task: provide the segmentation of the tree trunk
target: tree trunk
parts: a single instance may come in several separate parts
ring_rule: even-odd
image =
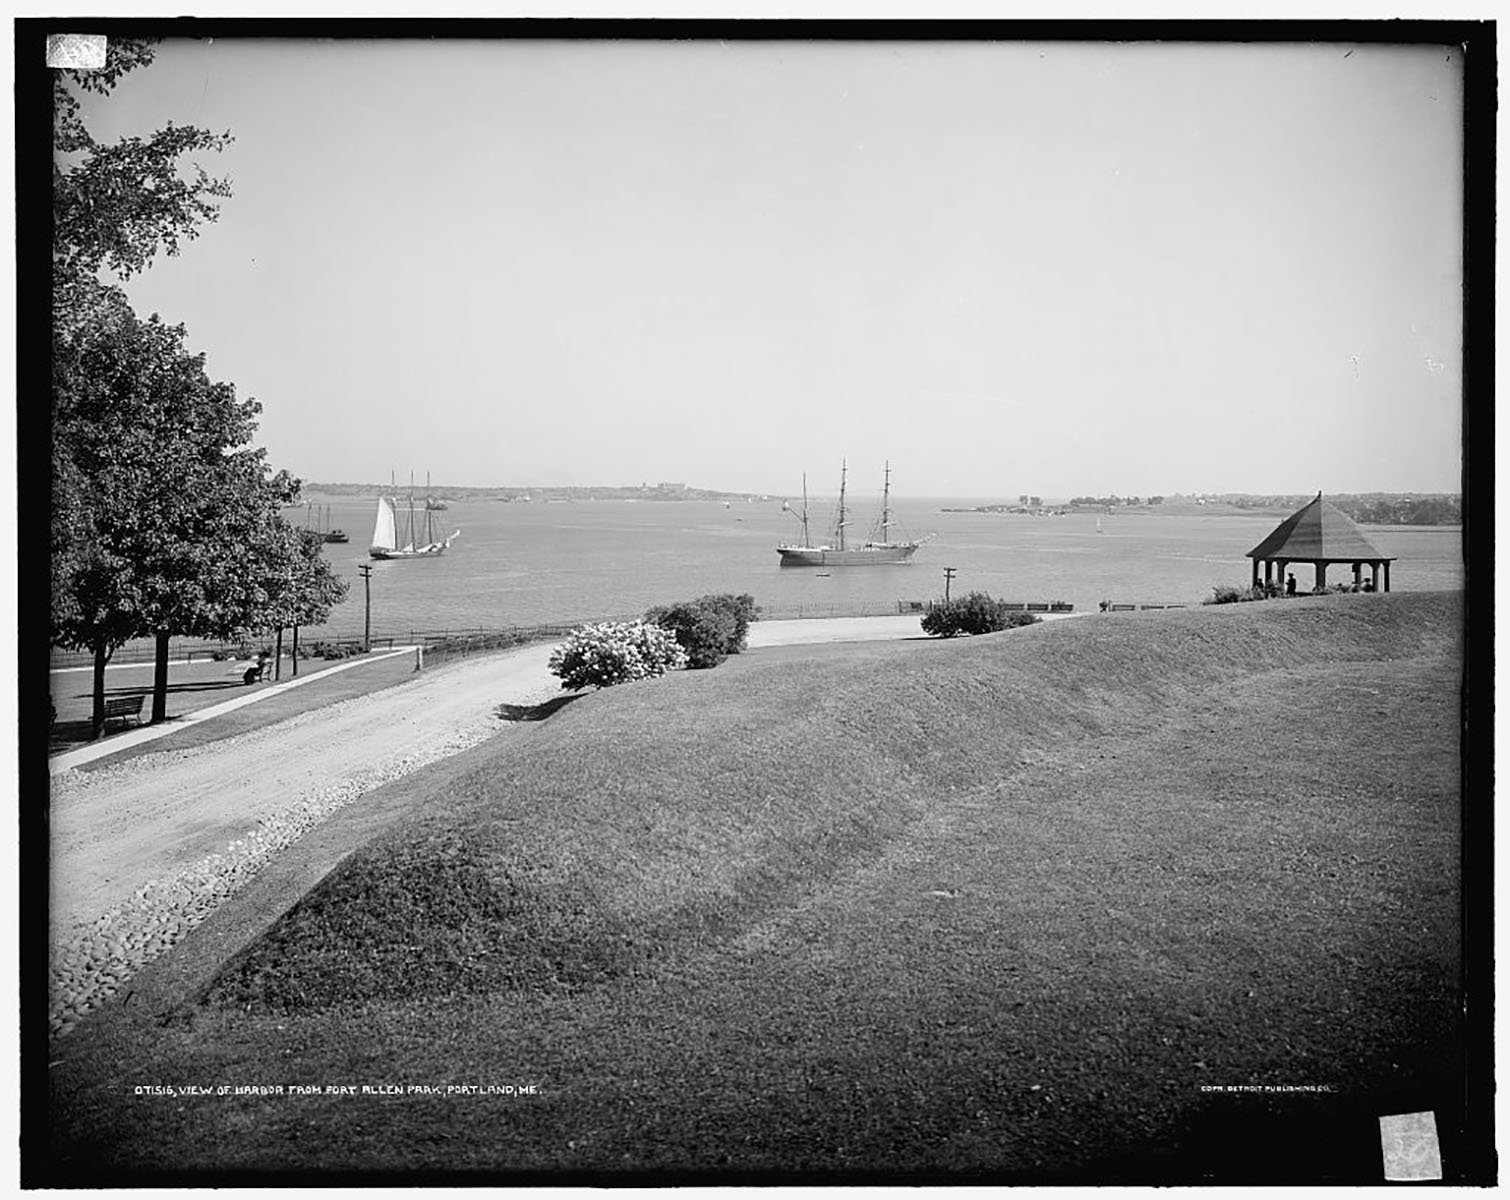
[[[155,649],[152,714],[150,720],[150,724],[162,723],[166,718],[166,703],[168,672],[168,658],[170,634],[159,630],[155,635]]]
[[[274,673],[273,677],[276,682],[281,676],[281,661],[283,634],[283,627],[280,626],[276,632],[274,654]]]
[[[299,627],[296,623],[292,628],[292,672],[293,676],[297,677],[299,668],[299,656],[298,639]]]
[[[105,702],[104,691],[105,669],[112,652],[110,648],[103,644],[94,645],[92,727],[91,740],[99,739],[103,731]]]

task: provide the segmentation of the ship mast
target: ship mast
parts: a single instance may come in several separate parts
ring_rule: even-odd
[[[889,530],[891,525],[889,505],[889,459],[885,464],[885,473],[883,491],[883,511],[881,524],[882,538],[882,545],[890,544]]]
[[[811,548],[808,520],[808,503],[805,471],[803,477],[803,507],[801,519],[803,531],[802,547]]]
[[[414,497],[414,490],[413,473],[411,470],[411,478],[409,494],[409,510],[408,517],[409,523],[408,527],[409,539],[408,545],[411,549],[415,548]]]
[[[841,460],[841,487],[839,497],[837,526],[838,548],[842,552],[845,548],[845,538],[844,531],[846,523],[845,516],[845,493],[847,470],[847,460]]]
[[[427,473],[425,509],[426,513],[426,542],[427,546],[434,544],[436,540],[435,533],[431,491],[431,476],[429,470]]]

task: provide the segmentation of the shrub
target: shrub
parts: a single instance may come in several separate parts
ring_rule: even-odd
[[[727,648],[728,654],[737,654],[746,648],[749,624],[757,620],[755,598],[749,594],[734,595],[725,593],[700,597],[697,603],[727,612],[734,622],[734,632]]]
[[[1214,585],[1213,596],[1205,600],[1202,604],[1223,604],[1256,601],[1269,598],[1271,593],[1262,584],[1255,587],[1242,587],[1230,585]],[[1273,594],[1278,596],[1278,589],[1274,589]]]
[[[686,654],[690,668],[714,668],[730,654],[736,654],[745,649],[749,624],[756,619],[754,598],[749,595],[704,595],[693,601],[652,609],[646,613],[645,620],[671,632]]]
[[[962,634],[971,635],[994,632],[1038,623],[1039,617],[1031,613],[1009,611],[1006,602],[995,600],[985,592],[972,592],[965,596],[931,605],[921,622],[923,631],[931,636],[952,637]]]
[[[735,625],[732,616],[724,610],[705,606],[697,602],[685,602],[662,608],[652,609],[645,618],[655,626],[668,632],[685,652],[689,669],[714,668],[728,656],[728,644],[735,638]]]
[[[585,625],[573,631],[566,640],[554,649],[548,662],[548,670],[560,677],[564,688],[606,687],[662,675],[687,664],[687,655],[670,632],[657,625],[641,622],[609,622]]]
[[[352,642],[335,642],[319,640],[300,648],[301,657],[311,657],[327,660],[339,660],[347,657],[358,656],[364,653],[360,643]]]

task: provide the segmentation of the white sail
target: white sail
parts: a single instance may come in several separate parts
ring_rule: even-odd
[[[443,554],[460,532],[459,528],[449,537],[441,539],[435,527],[434,510],[424,510],[423,526],[417,521],[414,497],[410,494],[406,520],[402,522],[394,500],[388,497],[380,498],[370,553],[371,557],[383,560],[403,560],[433,557]],[[400,547],[398,543],[402,535],[405,543]],[[403,533],[398,532],[402,523]]]
[[[387,498],[379,498],[375,526],[371,545],[372,549],[391,550],[397,545],[395,516],[391,503]]]

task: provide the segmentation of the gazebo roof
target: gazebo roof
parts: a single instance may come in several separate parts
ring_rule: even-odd
[[[1349,517],[1323,499],[1319,491],[1316,498],[1286,519],[1265,539],[1246,556],[1260,560],[1280,560],[1310,562],[1393,561],[1394,556],[1383,555],[1373,546]]]

